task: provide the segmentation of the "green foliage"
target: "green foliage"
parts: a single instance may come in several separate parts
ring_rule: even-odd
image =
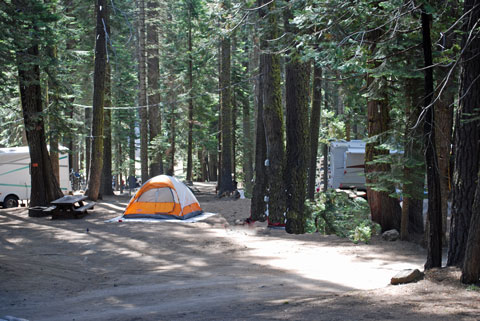
[[[480,286],[474,285],[470,285],[467,287],[467,291],[471,291],[480,292]]]
[[[366,200],[360,198],[350,199],[347,193],[329,190],[325,193],[320,193],[316,195],[315,201],[307,201],[306,206],[309,216],[306,229],[308,233],[318,232],[325,234],[335,234],[341,237],[347,237],[355,243],[361,242],[368,243],[372,236],[381,231],[380,226],[370,220],[370,209]]]

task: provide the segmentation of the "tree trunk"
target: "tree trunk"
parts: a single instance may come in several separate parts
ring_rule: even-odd
[[[211,181],[217,181],[218,177],[217,178],[218,168],[218,152],[216,151],[212,153],[209,153],[209,158],[208,156],[209,162],[208,166],[209,170],[209,176],[208,180]]]
[[[246,93],[243,93],[242,98],[242,129],[243,137],[242,141],[243,145],[243,160],[244,186],[245,194],[251,197],[253,190],[253,186],[252,182],[253,178],[254,147],[253,143],[253,139],[251,124],[251,113],[250,100],[251,88],[250,86]],[[258,54],[251,59],[244,61],[243,66],[249,77],[252,77],[258,66]],[[245,48],[245,53],[250,53],[251,52],[246,41]],[[255,81],[251,81],[247,85],[255,84]]]
[[[462,271],[461,281],[466,284],[475,283],[479,284],[480,278],[480,184],[477,184],[475,198],[472,209],[472,220],[471,220],[464,261]],[[477,90],[476,94],[478,102],[480,96]],[[480,179],[480,172],[478,176]]]
[[[448,203],[451,186],[450,174],[452,170],[451,165],[451,154],[454,107],[455,96],[458,94],[457,73],[453,72],[449,77],[451,66],[441,66],[437,68],[437,86],[445,86],[438,99],[435,103],[435,124],[437,156],[442,198],[441,200],[442,214],[442,244],[447,244],[447,229]],[[445,51],[444,56],[448,55],[457,39],[454,30],[452,30],[443,35],[442,40],[443,44],[442,51]],[[458,16],[458,2],[447,0],[449,7],[448,19]],[[443,81],[446,81],[445,85]]]
[[[234,189],[232,178],[232,97],[230,83],[231,85],[231,39],[227,36],[225,34],[221,40],[221,72],[220,76],[221,96],[221,132],[222,136],[221,153],[221,175],[218,194],[220,197],[223,193],[231,193]],[[230,7],[230,1],[227,0],[222,3],[226,10]]]
[[[97,18],[96,30],[95,57],[94,84],[92,119],[92,147],[89,183],[87,192],[89,199],[94,201],[98,199],[100,189],[101,175],[103,167],[103,129],[103,121],[105,86],[106,64],[106,36],[104,27],[107,23],[107,4],[105,0],[97,0],[96,8]]]
[[[323,145],[323,191],[326,192],[328,188],[328,172],[329,168],[328,163],[328,146],[325,142]]]
[[[159,84],[160,77],[159,62],[159,47],[157,21],[155,20],[159,18],[158,10],[159,10],[157,1],[148,0],[148,4],[147,43],[148,91],[148,107],[149,133],[150,143],[158,136],[161,131],[160,99]],[[151,154],[150,171],[150,177],[154,177],[163,173],[162,155],[158,148]]]
[[[266,195],[267,181],[265,164],[266,156],[266,144],[265,131],[263,119],[263,93],[264,89],[263,85],[264,81],[264,64],[260,60],[263,56],[259,55],[258,37],[256,35],[254,39],[255,44],[254,49],[255,50],[254,57],[259,63],[259,67],[255,83],[255,96],[256,118],[256,124],[255,155],[254,181],[251,204],[251,211],[250,220],[264,222],[266,219],[265,213],[266,209],[265,197]]]
[[[285,161],[284,130],[282,104],[280,56],[278,54],[266,53],[262,53],[261,63],[263,62],[264,79],[263,104],[263,119],[265,128],[267,159],[267,167],[266,165],[269,192],[268,213],[269,226],[283,226],[285,223],[285,211],[286,207],[285,198],[285,188],[284,177]],[[278,37],[277,24],[276,3],[265,0],[258,0],[259,6],[270,3],[261,10],[260,14],[267,18],[267,23],[265,33],[266,39],[261,41],[261,50],[269,51],[267,39],[275,39]]]
[[[169,102],[170,108],[170,150],[168,151],[166,156],[169,158],[168,162],[167,175],[174,176],[175,174],[175,163],[176,141],[176,110],[175,106],[176,94],[174,87],[174,81],[173,76],[170,79],[170,98]]]
[[[57,118],[60,114],[59,105],[59,92],[56,68],[57,68],[56,64],[49,64],[47,67],[47,72],[48,78],[46,82],[45,99],[45,105],[49,119],[49,133],[50,157],[54,174],[58,182],[60,182],[59,146],[59,132],[60,130]],[[46,49],[48,55],[52,62],[57,62],[57,50],[56,46],[48,45]],[[51,90],[53,94],[49,94]]]
[[[301,234],[305,233],[306,218],[304,205],[305,205],[307,186],[307,175],[309,160],[309,138],[308,117],[309,101],[310,79],[310,62],[304,62],[300,61],[300,53],[298,47],[291,49],[287,58],[285,86],[286,90],[286,170],[284,174],[287,193],[286,202],[286,232],[293,234]],[[285,32],[288,34],[295,34],[299,33],[296,27],[289,22],[293,19],[293,8],[284,9],[284,20]]]
[[[459,106],[456,117],[455,140],[455,154],[452,211],[450,234],[449,253],[447,266],[461,266],[464,261],[472,214],[472,207],[477,185],[477,176],[472,174],[478,172],[479,166],[479,131],[478,108],[480,104],[480,83],[478,79],[480,72],[480,39],[477,34],[467,42],[469,35],[480,19],[480,0],[466,0],[464,4],[464,12],[466,16],[463,20],[463,38],[462,43],[463,53],[461,58],[462,68]],[[472,10],[469,14],[465,13]]]
[[[91,135],[92,121],[92,111],[90,108],[86,108],[85,111],[85,130],[86,134],[85,143],[85,168],[86,178],[88,178],[90,173],[91,157],[91,145],[92,139]]]
[[[328,144],[324,143],[326,144],[323,144],[323,192],[326,192],[328,189],[328,172],[329,168],[328,163]],[[325,111],[329,112],[329,90],[328,81],[324,81],[324,89],[325,93],[324,102],[324,107]],[[328,128],[328,122],[326,121],[322,125],[326,128]],[[320,122],[322,122],[321,119]],[[326,76],[325,79],[327,78]]]
[[[128,153],[129,157],[128,172],[128,176],[134,176],[136,175],[135,171],[136,167],[135,160],[136,149],[135,142],[136,138],[135,127],[135,114],[136,114],[135,110],[131,110],[133,111],[130,111],[129,120],[128,119],[129,126],[128,131],[129,129]]]
[[[405,115],[406,113],[405,141],[404,152],[405,164],[403,168],[403,172],[406,183],[403,184],[403,200],[401,226],[401,240],[407,240],[410,234],[423,234],[424,229],[423,218],[423,197],[424,177],[425,169],[423,155],[423,130],[422,123],[417,124],[422,111],[421,103],[423,99],[422,82],[420,78],[406,78],[405,94],[406,100],[405,104],[406,108]]]
[[[376,148],[379,144],[378,142],[366,144],[365,161],[365,170],[367,186],[367,196],[371,211],[372,220],[378,223],[382,227],[382,231],[393,229],[400,230],[401,216],[401,209],[397,200],[390,197],[390,192],[379,191],[374,190],[368,185],[377,183],[377,179],[370,175],[382,173],[388,174],[390,171],[390,164],[368,164],[379,156],[388,154],[389,150],[380,150]],[[390,125],[389,107],[386,95],[385,94],[383,100],[376,100],[372,99],[367,102],[368,116],[368,133],[369,137],[385,134],[388,130]],[[370,87],[374,79],[371,76],[367,76],[367,83]],[[393,185],[390,191],[393,192]]]
[[[431,46],[430,27],[430,17],[422,7],[422,24],[423,46],[425,66],[425,92],[424,107],[426,111],[424,124],[425,152],[425,161],[427,169],[428,203],[428,210],[427,221],[429,234],[427,238],[427,261],[425,264],[425,269],[429,269],[435,267],[441,267],[442,263],[442,225],[440,184],[437,164],[435,142],[434,105],[430,106],[434,92],[433,75],[433,62]]]
[[[203,145],[203,147],[199,147],[197,152],[198,154],[199,166],[197,174],[197,181],[200,182],[204,182],[207,178],[207,171],[208,173],[207,166],[208,162],[206,160],[206,149]]]
[[[237,182],[236,171],[236,151],[237,139],[236,135],[237,127],[237,116],[238,110],[237,99],[237,95],[235,90],[233,90],[232,93],[232,103],[231,122],[232,120],[231,133],[232,140],[231,147],[231,165],[232,177],[233,181]],[[234,190],[235,188],[235,183],[234,185]]]
[[[194,179],[192,177],[193,169],[193,113],[194,109],[193,98],[193,66],[192,43],[192,14],[193,8],[191,3],[189,3],[188,16],[188,63],[188,96],[189,94],[188,103],[188,132],[187,155],[187,167],[186,180],[190,182]]]
[[[286,229],[287,233],[302,234],[305,232],[306,219],[304,206],[306,198],[307,176],[309,153],[308,112],[309,96],[310,68],[310,62],[301,62],[294,57],[286,66],[286,116],[287,130],[286,134],[287,138],[285,183],[287,190],[287,216]]]
[[[217,166],[217,187],[216,191],[218,192],[220,188],[222,175],[221,170],[222,172],[222,101],[223,97],[222,90],[222,58],[221,41],[218,47],[218,75],[219,79],[218,84],[219,95],[218,114],[218,122],[217,147],[217,159],[218,157]]]
[[[250,104],[249,97],[246,95],[242,97],[242,110],[243,148],[243,160],[244,186],[245,192],[247,195],[251,195],[252,191],[253,167],[252,169],[253,159],[253,150],[251,125],[250,112]]]
[[[54,175],[50,158],[47,149],[45,137],[44,120],[42,114],[42,110],[39,61],[39,56],[38,45],[33,45],[27,49],[22,51],[17,51],[16,56],[18,71],[18,81],[24,121],[24,125],[30,154],[31,187],[30,206],[46,206],[52,201],[63,196],[58,183]],[[22,1],[15,0],[13,3],[18,11],[33,15],[32,9]],[[36,28],[33,20],[30,29]]]
[[[136,0],[139,9],[138,24],[138,71],[139,89],[138,98],[140,122],[140,151],[141,175],[142,183],[147,181],[149,179],[148,156],[148,144],[149,140],[148,135],[149,132],[148,127],[148,115],[147,100],[146,77],[146,45],[145,22],[145,0]]]
[[[114,195],[112,184],[113,179],[112,174],[112,132],[111,119],[112,114],[111,109],[104,109],[104,145],[103,156],[104,160],[103,165],[102,178],[103,184],[102,182],[101,195]],[[105,91],[105,107],[111,107],[111,72],[110,65],[111,64],[107,63],[106,70],[106,80]]]
[[[318,143],[319,135],[321,111],[321,105],[322,95],[321,91],[322,87],[322,68],[314,64],[313,86],[312,105],[310,117],[310,160],[309,165],[308,188],[308,197],[310,200],[314,200],[315,190],[316,186],[317,170]]]
[[[347,113],[344,118],[345,120],[345,137],[346,141],[350,141],[351,139],[351,118],[350,113]]]

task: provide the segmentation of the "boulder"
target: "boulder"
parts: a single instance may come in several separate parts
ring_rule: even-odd
[[[393,277],[391,279],[391,284],[394,285],[409,283],[416,282],[422,279],[423,279],[424,273],[419,271],[418,269],[406,269],[408,270],[403,270],[398,273]]]
[[[391,230],[386,231],[382,234],[382,238],[387,241],[396,241],[399,237],[399,232],[397,230],[393,229]]]

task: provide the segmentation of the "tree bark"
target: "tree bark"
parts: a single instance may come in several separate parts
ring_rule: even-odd
[[[221,132],[222,136],[221,153],[221,175],[218,195],[233,192],[234,188],[232,178],[232,109],[231,78],[231,39],[225,34],[221,40],[221,72],[220,76],[221,96]],[[226,0],[222,3],[225,9],[229,9],[230,5],[230,1]]]
[[[217,151],[217,187],[216,191],[218,192],[220,188],[222,175],[222,101],[223,97],[222,90],[222,59],[221,40],[218,47],[218,75],[219,79],[218,84],[219,95],[218,114],[218,127],[217,142],[218,146]]]
[[[149,132],[150,144],[158,136],[161,131],[160,99],[159,84],[160,77],[159,62],[159,47],[157,21],[159,17],[158,11],[159,9],[158,2],[156,1],[149,0],[147,4],[148,8],[147,39],[147,65],[148,69],[147,73],[148,89],[148,108]],[[157,148],[151,153],[150,172],[150,177],[154,177],[163,173],[163,165],[162,154]]]
[[[286,111],[287,135],[286,164],[285,180],[287,191],[287,199],[286,229],[287,233],[301,234],[305,233],[305,229],[306,219],[304,206],[306,198],[307,176],[309,153],[308,113],[309,93],[310,71],[310,63],[306,62],[301,62],[294,57],[286,66]]]
[[[405,181],[403,185],[403,200],[401,226],[401,240],[407,240],[411,234],[423,234],[424,229],[423,218],[423,197],[424,177],[425,169],[423,155],[423,131],[422,122],[417,124],[421,114],[423,97],[422,86],[422,82],[420,78],[407,78],[405,87],[406,107],[405,113],[406,117],[405,142],[404,149],[404,157],[406,160],[403,168],[403,172]]]
[[[47,74],[48,78],[46,82],[45,99],[45,107],[49,116],[48,120],[49,130],[49,143],[50,149],[49,149],[53,172],[58,182],[60,182],[59,146],[60,130],[57,117],[60,115],[59,104],[59,86],[57,78],[56,66],[57,56],[57,50],[56,46],[48,45],[46,49],[48,56],[51,61],[47,67]],[[51,90],[52,94],[49,94]]]
[[[41,206],[46,206],[52,201],[63,196],[58,183],[55,177],[46,144],[44,122],[42,111],[39,59],[39,52],[37,44],[33,44],[26,49],[21,48],[16,53],[16,61],[18,69],[18,81],[25,129],[30,155],[31,188],[30,207]],[[13,1],[17,12],[22,12],[33,16],[32,8],[26,2],[19,0]],[[29,29],[36,30],[36,21],[22,21],[29,26],[25,33],[29,32]]]
[[[112,113],[111,109],[104,109],[104,142],[103,159],[104,157],[102,176],[102,180],[101,195],[114,195],[112,184],[113,179],[112,174],[112,128],[111,123]],[[105,107],[111,107],[111,72],[110,65],[111,64],[107,63],[106,70],[106,80],[105,91]]]
[[[329,168],[328,163],[328,144],[324,143],[322,151],[323,151],[323,192],[326,192],[328,189],[328,172]],[[324,100],[324,107],[325,111],[329,112],[329,90],[328,81],[323,81],[324,85],[324,93],[325,91]],[[322,125],[326,128],[328,128],[328,124],[326,120]],[[325,75],[325,79],[327,78]]]
[[[316,186],[317,170],[318,146],[319,132],[320,126],[321,108],[322,92],[321,94],[322,86],[322,68],[314,64],[313,86],[312,105],[310,117],[310,154],[308,182],[308,197],[310,200],[314,200],[315,190]]]
[[[237,150],[236,152],[237,139],[236,135],[237,127],[237,115],[238,111],[237,98],[237,94],[235,90],[232,90],[232,106],[231,119],[232,123],[231,130],[231,142],[232,140],[231,147],[231,164],[232,178],[234,182],[238,181],[237,180],[236,171],[237,162],[236,161],[236,156]],[[235,188],[235,183],[234,184],[234,190]],[[232,78],[235,79],[235,77]]]
[[[85,142],[85,172],[86,176],[84,177],[88,178],[90,174],[91,157],[92,143],[91,131],[92,127],[92,109],[88,108],[85,108],[85,113],[84,111],[85,119],[85,131],[86,135]]]
[[[256,108],[255,151],[254,181],[251,204],[251,211],[250,220],[264,222],[266,219],[265,213],[266,209],[265,197],[266,195],[267,181],[265,164],[266,154],[266,144],[265,131],[263,119],[263,99],[264,65],[261,61],[263,56],[259,55],[259,38],[255,35],[254,40],[255,45],[254,50],[254,57],[258,62],[258,75],[255,81],[255,106]]]
[[[480,0],[465,0],[464,5],[464,13],[473,10],[463,19],[463,38],[462,43],[463,53],[461,59],[462,70],[459,106],[456,117],[455,140],[455,153],[452,210],[450,233],[449,252],[447,266],[461,266],[464,262],[472,214],[472,207],[477,185],[477,176],[471,174],[479,172],[479,131],[478,108],[480,104],[480,82],[477,77],[480,73],[480,39],[477,34],[469,40],[469,34],[480,19]]]
[[[108,23],[107,18],[107,4],[105,0],[97,0],[96,6],[97,20],[96,28],[95,59],[94,82],[93,105],[92,114],[93,118],[92,125],[92,146],[90,172],[88,188],[87,192],[89,199],[94,201],[98,199],[100,189],[101,175],[103,167],[103,150],[104,146],[103,135],[103,121],[104,104],[105,86],[106,64],[106,40],[105,27]]]
[[[188,72],[188,96],[189,94],[188,103],[188,131],[187,154],[187,167],[186,180],[190,182],[193,180],[193,115],[194,110],[193,95],[193,66],[192,43],[192,21],[193,7],[190,1],[188,11]]]
[[[170,107],[170,120],[169,118],[170,126],[170,147],[165,156],[167,157],[168,161],[167,160],[168,165],[167,170],[167,175],[174,176],[175,174],[175,164],[176,142],[176,106],[175,102],[176,98],[175,81],[173,74],[169,78],[169,88],[170,86],[169,97],[170,97],[168,103]]]
[[[291,49],[287,58],[285,86],[286,88],[286,136],[287,140],[286,151],[286,170],[284,174],[287,193],[286,202],[286,232],[293,234],[301,234],[305,233],[306,218],[304,205],[305,205],[307,186],[307,175],[309,160],[309,137],[308,118],[311,63],[300,61],[300,51],[296,45],[295,49]],[[286,34],[298,34],[299,30],[289,22],[293,19],[293,8],[284,9],[284,25]]]
[[[283,226],[285,222],[286,196],[284,179],[285,161],[284,128],[282,104],[281,77],[281,72],[280,57],[278,54],[266,53],[262,53],[261,63],[263,62],[264,83],[263,98],[263,118],[265,130],[267,164],[266,168],[269,192],[268,199],[268,221],[270,226]],[[260,11],[261,18],[266,19],[264,27],[266,27],[265,34],[265,39],[261,41],[261,50],[269,51],[267,39],[276,39],[278,36],[277,24],[276,3],[265,0],[258,0],[258,6],[269,4]]]
[[[128,139],[128,153],[129,157],[128,172],[128,176],[134,176],[137,174],[135,173],[136,167],[136,162],[135,158],[136,150],[135,142],[136,138],[135,127],[136,112],[137,111],[133,110],[129,112],[128,128],[129,132]]]
[[[480,38],[477,33],[472,39],[466,38],[469,32],[473,31],[474,24],[477,24],[480,18],[480,0],[466,0],[464,4],[464,12],[465,14],[471,10],[470,14],[467,14],[464,23],[464,30],[465,30],[463,42],[464,54],[462,57],[462,82],[460,107],[466,110],[471,110],[476,113],[472,116],[478,119],[480,102],[480,84],[478,80],[478,75],[480,75]],[[475,197],[471,214],[471,219],[469,228],[461,279],[463,283],[479,283],[480,279],[480,184],[478,184],[479,173],[477,176],[477,181]],[[477,168],[480,168],[478,164],[479,159],[477,156]],[[457,247],[456,255],[460,254]],[[461,151],[457,150],[457,152],[467,152]],[[478,147],[478,140],[476,146]]]
[[[462,271],[461,281],[467,284],[480,282],[480,184],[477,184],[475,198],[473,205],[472,218],[469,231],[464,261]],[[478,176],[480,179],[480,172]]]
[[[378,175],[389,175],[391,168],[389,163],[373,163],[379,156],[388,155],[390,150],[383,149],[379,149],[378,146],[385,141],[385,136],[390,127],[390,109],[388,97],[386,79],[382,77],[375,79],[372,75],[368,74],[366,80],[369,91],[374,92],[377,98],[368,99],[367,104],[368,138],[374,138],[374,141],[366,144],[365,153],[365,170],[368,202],[370,207],[372,220],[380,225],[383,231],[394,229],[400,232],[401,224],[401,209],[398,200],[388,196],[395,191],[393,185],[382,187],[388,191],[377,191],[373,188],[378,182]],[[377,42],[380,38],[382,33],[381,29],[371,30],[367,37],[371,41],[370,50],[371,57],[375,57]],[[380,65],[379,61],[373,60],[372,67],[376,68]]]
[[[256,81],[253,80],[248,83],[249,89],[242,96],[242,127],[243,137],[242,141],[243,145],[243,157],[244,189],[246,195],[251,196],[253,192],[253,175],[254,153],[254,139],[252,131],[250,96],[255,85]],[[253,58],[244,61],[243,66],[250,77],[254,76],[258,68],[258,51],[255,52],[255,49],[251,50],[246,42],[244,50]],[[253,42],[256,36],[254,36],[248,40]],[[257,96],[253,93],[255,101]]]
[[[449,76],[451,66],[439,66],[436,73],[437,83],[437,87],[441,88],[445,85],[438,99],[435,103],[435,113],[434,117],[435,121],[436,141],[437,156],[440,179],[442,200],[441,199],[442,213],[442,244],[447,245],[447,229],[448,203],[451,186],[451,173],[453,169],[451,167],[451,148],[453,141],[452,132],[453,134],[453,122],[455,97],[458,93],[457,74],[456,70]],[[456,32],[452,30],[443,35],[442,40],[442,53],[448,57],[449,53],[456,41]],[[458,0],[445,0],[445,4],[449,7],[446,21],[439,23],[446,23],[453,17],[458,17]]]
[[[365,161],[365,170],[367,186],[367,196],[371,211],[372,220],[380,225],[383,231],[394,229],[400,230],[401,218],[401,209],[397,200],[390,197],[390,192],[380,191],[373,190],[369,184],[373,184],[377,183],[377,179],[369,176],[373,174],[386,173],[390,172],[390,164],[370,164],[377,156],[389,154],[389,150],[380,150],[376,148],[379,144],[379,142],[366,144]],[[389,108],[386,96],[381,100],[370,100],[367,102],[368,118],[368,136],[370,137],[385,134],[389,128],[390,124]],[[369,75],[367,79],[368,86],[372,84],[373,80]],[[390,190],[393,192],[393,185]]]
[[[147,91],[146,86],[146,48],[145,19],[145,0],[136,0],[139,9],[138,24],[138,71],[139,89],[138,98],[140,121],[140,151],[141,173],[142,183],[146,182],[149,178],[148,155],[148,144],[149,140],[148,136],[149,132],[148,127]]]
[[[430,32],[430,17],[422,6],[422,24],[423,46],[425,66],[425,92],[424,107],[426,111],[424,124],[425,152],[425,161],[427,169],[428,203],[428,210],[427,221],[429,234],[427,238],[427,261],[425,264],[425,269],[429,269],[435,267],[441,267],[442,263],[442,228],[441,205],[440,183],[438,169],[438,164],[436,156],[435,140],[434,107],[431,103],[434,92],[433,73],[433,63]]]

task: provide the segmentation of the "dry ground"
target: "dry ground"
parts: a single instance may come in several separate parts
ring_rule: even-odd
[[[356,245],[339,237],[314,234],[293,236],[279,230],[268,229],[263,222],[248,226],[235,225],[235,221],[249,216],[249,200],[214,199],[212,184],[195,184],[194,189],[204,210],[219,214],[197,223],[140,222],[104,223],[108,219],[121,215],[129,196],[116,196],[101,201],[90,215],[82,219],[53,221],[48,218],[28,218],[26,209],[0,210],[0,317],[8,315],[33,321],[80,320],[345,320],[480,320],[480,292],[468,290],[457,282],[460,272],[450,269],[435,271],[418,283],[395,286],[388,285],[391,277],[404,268],[422,268],[425,258],[425,250],[414,244],[402,242],[386,242],[376,237],[370,244]]]

